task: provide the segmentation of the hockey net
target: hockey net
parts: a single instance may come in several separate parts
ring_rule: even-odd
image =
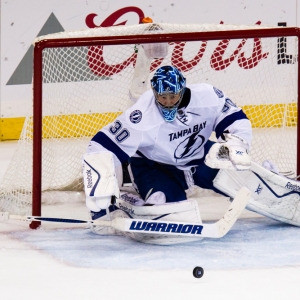
[[[0,209],[14,213],[29,213],[33,204],[33,216],[40,213],[40,193],[42,202],[73,201],[84,198],[81,169],[81,160],[89,141],[94,134],[133,104],[132,98],[136,98],[144,91],[150,88],[149,81],[155,69],[162,65],[170,64],[180,69],[187,79],[187,84],[206,82],[225,92],[233,102],[242,107],[252,123],[254,136],[251,153],[253,160],[259,163],[266,159],[272,160],[282,172],[297,172],[297,118],[298,78],[298,34],[296,28],[264,28],[257,26],[206,25],[141,24],[132,26],[120,26],[54,34],[39,38],[35,41],[34,72],[34,114],[27,117],[16,152],[0,186]],[[143,47],[144,43],[167,46],[167,52],[161,58],[148,58]],[[73,191],[62,196],[57,195],[66,191]]]

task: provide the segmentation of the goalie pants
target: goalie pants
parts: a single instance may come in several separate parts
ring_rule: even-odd
[[[150,160],[145,157],[138,158],[133,156],[129,161],[134,183],[140,196],[144,199],[154,193],[159,191],[164,193],[166,197],[166,202],[174,202],[186,200],[186,191],[189,187],[186,180],[184,171],[181,170],[171,165],[163,164]],[[204,160],[205,156],[214,142],[208,141],[204,147],[205,152],[204,156],[200,161],[197,167],[192,167],[191,170],[193,180],[195,185],[205,189],[209,189],[226,196],[228,196],[218,190],[213,185],[213,181],[220,169],[212,169],[205,165]]]

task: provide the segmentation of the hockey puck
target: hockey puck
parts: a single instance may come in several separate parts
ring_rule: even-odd
[[[193,276],[196,278],[201,278],[204,274],[204,269],[201,267],[198,266],[194,268],[193,271]]]

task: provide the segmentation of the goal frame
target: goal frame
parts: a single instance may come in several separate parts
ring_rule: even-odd
[[[42,74],[43,66],[42,60],[43,50],[47,48],[77,47],[84,46],[106,46],[111,45],[153,43],[170,42],[178,42],[183,41],[187,42],[203,40],[238,39],[247,38],[254,38],[283,37],[294,36],[298,38],[298,55],[300,52],[300,43],[299,39],[300,33],[300,28],[296,27],[278,27],[280,28],[247,29],[224,31],[197,32],[181,33],[157,34],[100,37],[52,39],[46,39],[36,42],[34,46],[33,69],[33,157],[32,196],[32,216],[41,216],[42,172],[42,104],[43,82]],[[297,103],[300,90],[300,63],[297,58],[298,69],[297,87]],[[297,139],[297,160],[296,165],[298,176],[300,172],[300,163],[299,159],[300,155],[298,137]],[[30,228],[35,229],[41,224],[35,221],[30,224]],[[297,121],[297,138],[300,133],[300,125]],[[299,116],[299,104],[297,110],[297,116]]]

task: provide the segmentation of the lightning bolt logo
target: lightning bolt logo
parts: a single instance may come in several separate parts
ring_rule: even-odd
[[[194,133],[188,137],[181,143],[179,144],[174,153],[174,157],[177,159],[182,159],[193,155],[199,152],[200,151],[197,151],[203,144],[205,140],[205,139],[201,134],[200,136],[199,131]]]

